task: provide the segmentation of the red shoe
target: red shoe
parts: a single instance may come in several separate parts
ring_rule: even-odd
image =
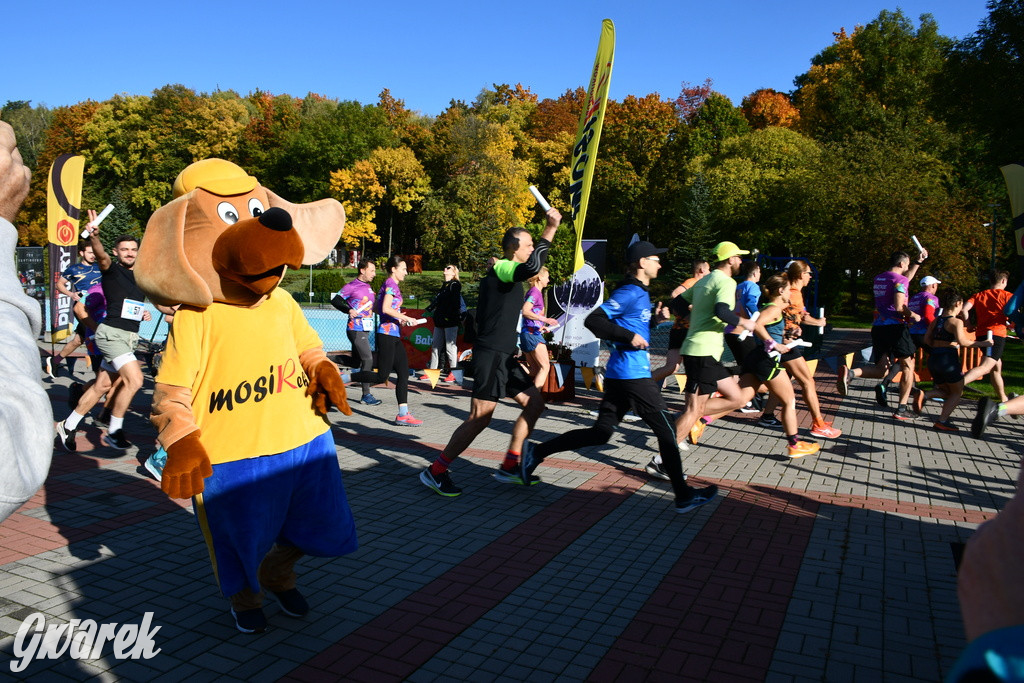
[[[946,422],[940,421],[936,421],[933,426],[934,429],[938,431],[951,432],[960,432],[959,428],[947,420]]]
[[[423,421],[415,418],[409,413],[405,415],[400,415],[396,416],[395,420],[396,424],[400,425],[409,426],[418,426],[423,424]]]
[[[456,379],[453,373],[450,372],[444,379],[444,382],[449,383],[456,383]]]
[[[824,438],[838,438],[842,434],[841,430],[833,427],[831,423],[823,423],[821,424],[815,424],[812,428],[810,432],[812,436]]]

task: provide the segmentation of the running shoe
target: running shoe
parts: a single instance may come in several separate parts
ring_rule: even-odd
[[[670,481],[670,477],[664,470],[661,464],[656,462],[652,459],[645,467],[645,471],[652,477],[666,481]]]
[[[429,382],[429,376],[425,374],[421,375],[420,375],[418,379],[425,382]]]
[[[83,385],[75,381],[69,388],[67,404],[71,410],[75,410],[85,390]]]
[[[258,633],[262,633],[266,630],[267,624],[266,618],[261,608],[257,608],[236,612],[233,607],[230,610],[235,622],[236,627],[240,632],[248,634]]]
[[[686,513],[709,502],[715,498],[718,492],[718,488],[715,484],[707,487],[698,489],[692,489],[692,494],[687,500],[676,500],[676,513]]]
[[[887,408],[887,386],[883,383],[879,383],[874,389],[876,403],[881,407]]]
[[[436,492],[440,495],[448,497],[454,497],[461,494],[462,490],[453,484],[450,474],[446,471],[438,475],[433,475],[428,467],[420,473],[419,478],[422,483]]]
[[[399,425],[410,426],[419,426],[423,424],[423,421],[416,418],[410,413],[406,413],[408,414],[396,416],[395,423]]]
[[[167,453],[161,446],[157,451],[146,460],[144,467],[154,478],[158,482],[162,481],[162,472],[166,463]]]
[[[1012,400],[1018,396],[1018,394],[1012,392],[1008,394],[1008,400]],[[1017,414],[1013,415],[1010,415],[1011,418],[1015,420],[1019,420],[1021,416]]]
[[[924,391],[916,387],[914,388],[913,403],[913,409],[915,413],[919,415],[923,413],[924,405]]]
[[[761,412],[761,409],[755,406],[753,401],[748,402],[742,407],[738,410],[742,413],[748,414],[757,413]]]
[[[958,432],[960,431],[959,427],[955,426],[948,420],[944,421],[937,421],[933,424],[933,428],[938,431],[951,432]]]
[[[976,416],[972,422],[971,433],[974,438],[981,438],[988,426],[998,418],[998,403],[987,397],[984,397],[979,401]]]
[[[57,422],[55,429],[62,447],[69,452],[77,452],[76,435],[76,430],[67,430],[63,422]]]
[[[60,373],[59,374],[60,362],[53,362],[53,356],[49,356],[45,358],[45,370],[48,376],[52,379],[56,379]]]
[[[443,381],[447,383],[456,383],[456,378],[453,373],[450,372],[444,379]]]
[[[837,389],[839,394],[844,397],[848,395],[849,385],[849,368],[844,365],[838,366]]]
[[[831,423],[824,422],[824,423],[813,425],[810,434],[817,437],[824,438],[838,438],[842,434],[841,430],[833,427]]]
[[[297,589],[293,588],[288,590],[280,592],[272,592],[279,602],[282,612],[291,617],[300,618],[306,616],[310,610],[309,604],[301,593]]]
[[[768,428],[774,428],[781,427],[782,425],[781,421],[776,418],[772,415],[766,415],[761,416],[756,423],[760,426]]]
[[[909,421],[915,419],[915,415],[908,410],[907,404],[900,404],[897,409],[893,414],[894,419],[902,421]]]
[[[361,397],[360,402],[365,405],[372,406],[380,405],[383,401],[375,397],[371,394],[366,394]]]
[[[496,471],[494,475],[497,481],[504,483],[527,486],[538,484],[540,480],[530,475],[525,479],[523,477],[521,465],[516,468],[519,471],[508,471],[501,467]]]
[[[532,443],[527,440],[524,440],[519,466],[519,475],[520,481],[534,480],[533,472],[539,464],[534,455],[534,447]]]
[[[626,413],[623,417],[624,422],[635,422],[641,420],[641,417],[637,415],[631,410]]]
[[[670,481],[670,477],[664,469],[662,464],[656,462],[652,459],[645,467],[645,471],[652,477],[666,481]],[[684,471],[683,474],[683,480],[685,481],[689,478]]]
[[[787,445],[787,456],[792,459],[803,457],[817,453],[820,449],[820,444],[813,442],[798,441],[795,445]]]
[[[131,442],[125,437],[123,429],[117,431],[112,433],[108,432],[103,438],[103,442],[107,445],[118,450],[126,450],[132,446]]]
[[[687,439],[692,445],[697,445],[706,427],[706,423],[701,420],[703,419],[698,419],[690,429]]]
[[[680,452],[688,451],[690,450],[688,445],[685,440],[677,443],[677,446]]]

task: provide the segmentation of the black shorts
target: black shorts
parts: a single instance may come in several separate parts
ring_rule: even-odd
[[[742,366],[743,372],[754,375],[761,382],[767,382],[778,376],[783,369],[783,357],[778,355],[774,356],[769,355],[763,348],[756,348],[745,357]]]
[[[684,327],[680,328],[672,327],[669,333],[667,350],[669,351],[674,350],[679,351],[688,333],[688,329]]]
[[[741,365],[748,354],[761,345],[754,335],[749,335],[741,341],[738,334],[724,334],[725,341],[737,363]]]
[[[993,346],[988,348],[982,349],[984,355],[998,361],[1002,358],[1005,349],[1006,337],[993,335]]]
[[[651,377],[635,379],[620,379],[606,378],[604,385],[605,389],[598,413],[598,423],[604,424],[611,428],[618,424],[629,410],[633,410],[639,417],[668,411],[660,389]]]
[[[534,386],[529,376],[513,355],[489,349],[476,347],[473,352],[473,362],[474,382],[472,392],[473,398],[488,401],[496,402],[505,397],[511,398]]]
[[[791,350],[781,356],[781,363],[787,363],[803,357],[803,350],[808,347],[799,346],[791,348]]]
[[[925,334],[919,334],[911,333],[911,339],[913,343],[917,349],[931,349],[924,342]]]
[[[689,394],[696,394],[709,395],[716,391],[718,382],[723,379],[729,378],[732,374],[720,361],[708,356],[687,356],[683,355],[683,362],[686,378],[685,392]]]
[[[896,359],[911,358],[916,354],[916,348],[910,336],[907,326],[902,324],[894,324],[892,325],[876,325],[871,327],[871,335],[873,348],[872,355],[872,361],[877,362],[883,358],[891,357]]]
[[[927,362],[928,369],[935,384],[955,384],[963,379],[959,354],[956,350],[950,347],[939,347],[932,349]]]

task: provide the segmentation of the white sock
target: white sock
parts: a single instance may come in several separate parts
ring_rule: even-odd
[[[120,417],[111,416],[108,429],[108,434],[112,434],[121,430],[123,426],[123,422],[124,418]]]
[[[73,410],[63,423],[66,430],[71,431],[76,429],[85,416],[74,411]]]

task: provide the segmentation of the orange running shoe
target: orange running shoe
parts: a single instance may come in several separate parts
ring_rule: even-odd
[[[697,445],[705,429],[706,425],[701,419],[698,419],[691,428],[688,437],[688,441],[692,444]]]
[[[833,427],[831,423],[824,422],[822,423],[813,425],[810,431],[811,435],[814,436],[824,438],[838,438],[842,434],[841,430]]]
[[[818,452],[820,448],[820,444],[812,442],[799,441],[794,445],[788,446],[788,457],[792,459],[799,458],[814,454]]]

